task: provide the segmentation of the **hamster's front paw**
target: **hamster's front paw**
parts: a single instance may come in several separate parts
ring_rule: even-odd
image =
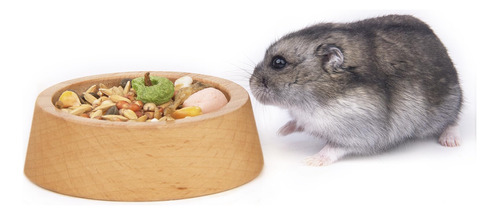
[[[303,131],[303,128],[297,125],[296,123],[297,122],[293,120],[288,122],[284,125],[278,130],[278,134],[282,136],[285,136],[295,132],[299,132]]]
[[[450,126],[440,135],[439,139],[439,143],[444,146],[449,147],[456,147],[460,145],[459,143],[460,141],[460,137],[458,129],[458,126]]]
[[[345,150],[333,147],[326,143],[325,147],[316,154],[312,156],[305,159],[304,162],[306,165],[313,166],[326,166],[331,164],[345,156],[347,153]]]

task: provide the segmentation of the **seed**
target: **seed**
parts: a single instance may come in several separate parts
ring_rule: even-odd
[[[94,109],[95,110],[101,110],[105,111],[114,106],[116,105],[111,101],[109,100],[105,100],[107,101],[103,101],[99,106]]]
[[[131,105],[130,103],[130,108],[128,109],[131,109],[133,111],[138,111],[142,109],[140,106],[134,103],[132,103]]]
[[[103,100],[103,97],[99,97],[101,98],[97,99],[92,103],[92,107],[95,108],[99,106],[99,104],[100,106]]]
[[[192,85],[193,79],[191,77],[187,76],[182,76],[184,77],[179,78],[174,82],[175,90],[176,91],[184,87],[188,87]]]
[[[115,95],[119,95],[121,96],[125,95],[123,93],[123,87],[119,86],[121,87],[115,87],[117,86],[111,88],[111,89]]]
[[[126,98],[130,99],[128,100],[134,101],[135,99],[135,94],[134,94],[130,92],[126,95]]]
[[[128,103],[132,103],[131,102],[128,98],[126,98],[117,94],[115,94],[110,96],[109,95],[110,100],[114,102],[125,101]]]
[[[108,96],[114,95],[115,94],[113,90],[109,89],[99,89],[99,93],[100,92]]]
[[[116,106],[112,106],[106,111],[105,115],[119,115],[119,111],[117,107]]]
[[[149,118],[145,115],[142,116],[136,119],[138,120],[135,121],[140,122],[147,122],[145,121]]]
[[[153,119],[154,117],[154,112],[152,111],[148,111],[143,113],[145,114],[143,115],[147,116],[148,119]]]
[[[99,90],[102,89],[107,89],[108,88],[105,84],[101,83],[99,85]]]
[[[155,108],[154,114],[154,118],[159,119],[162,117],[162,110],[161,112],[159,108]]]
[[[122,101],[118,101],[116,104],[116,105],[118,109],[126,109],[130,108],[130,103],[126,102],[128,101],[123,100]]]
[[[101,97],[98,95],[96,94],[98,93],[90,92],[92,93],[88,93],[93,96],[97,99]]]
[[[132,81],[133,80],[129,78],[125,78],[121,80],[120,85],[121,86],[125,89],[125,87],[127,84],[127,83]]]
[[[74,92],[69,90],[65,91],[64,91],[59,98],[59,102],[60,101],[62,102],[57,105],[63,105],[61,106],[65,108],[68,107],[77,106],[81,105],[80,99],[78,95]]]
[[[98,89],[97,91],[97,85],[92,85],[92,86],[88,88],[85,92],[88,93],[97,93]]]
[[[71,110],[67,108],[62,108],[64,109],[59,109],[62,111],[68,113],[70,113]]]
[[[58,109],[62,109],[64,106],[63,102],[58,100],[58,102],[57,100],[55,104],[54,104]]]
[[[113,121],[126,121],[129,119],[125,117],[120,115],[105,115],[101,117],[104,118],[102,119]]]
[[[93,104],[94,101],[98,99],[97,98],[91,94],[86,92],[82,94],[84,95],[83,96],[84,100],[91,104]]]
[[[146,103],[145,105],[144,103],[143,110],[146,111],[154,111],[156,109],[156,105],[153,103]]]
[[[94,112],[93,111],[90,115],[90,118],[93,119],[99,117],[101,117],[103,112],[102,110],[98,110]]]
[[[143,108],[144,104],[142,101],[138,100],[134,101],[133,102],[133,103],[138,105],[141,109]]]
[[[138,118],[134,111],[133,111],[129,109],[124,109],[123,114],[126,118],[135,120],[136,119]]]
[[[103,97],[102,99],[102,103],[100,104],[116,104],[108,98],[107,97]]]
[[[71,114],[75,115],[79,115],[91,110],[92,110],[92,106],[87,104],[84,104],[70,111]]]
[[[176,120],[170,116],[164,116],[159,119],[157,120],[160,121],[169,121]]]
[[[127,81],[125,85],[124,87],[123,85],[124,91],[123,89],[123,94],[126,95],[129,93],[131,86],[131,81]]]

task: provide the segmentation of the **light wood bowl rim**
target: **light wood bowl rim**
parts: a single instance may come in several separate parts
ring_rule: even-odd
[[[217,77],[201,74],[184,72],[164,71],[132,71],[128,72],[121,72],[87,76],[73,79],[56,84],[41,92],[37,102],[43,110],[52,115],[59,117],[63,117],[67,120],[73,123],[90,125],[103,126],[105,127],[110,126],[143,127],[163,127],[167,128],[171,127],[184,126],[194,123],[222,116],[235,111],[242,107],[249,98],[248,93],[243,87],[229,80]],[[198,116],[181,119],[165,123],[163,122],[119,122],[104,120],[91,119],[64,112],[54,106],[54,97],[58,97],[57,93],[67,89],[76,84],[83,82],[88,82],[96,80],[94,84],[98,84],[101,80],[130,77],[130,78],[143,76],[146,72],[150,72],[152,76],[160,76],[169,78],[173,82],[178,78],[187,75],[191,76],[194,80],[202,82],[208,82],[216,85],[215,87],[228,96],[228,103],[220,109],[216,111]],[[242,95],[243,97],[237,99],[234,95]]]

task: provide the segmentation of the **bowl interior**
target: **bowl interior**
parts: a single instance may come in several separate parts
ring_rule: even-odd
[[[248,97],[248,95],[242,87],[234,83],[224,79],[200,74],[191,73],[169,72],[150,72],[150,76],[159,76],[168,78],[172,82],[183,76],[190,76],[194,82],[200,82],[208,84],[221,91],[229,102],[224,106],[216,111],[198,116],[179,119],[172,121],[176,123],[196,121],[219,116],[236,109],[243,105],[242,101],[246,98],[237,98],[240,97]],[[63,91],[69,90],[73,90],[79,95],[86,91],[91,85],[102,83],[108,87],[119,86],[122,79],[128,78],[133,79],[139,77],[143,77],[146,72],[127,72],[123,73],[119,73],[85,77],[64,82],[53,88],[53,92],[50,92],[51,97],[50,99],[51,105],[55,111],[54,114],[59,114],[54,105]],[[68,115],[75,120],[79,120],[92,121],[92,123],[100,122],[105,123],[124,123],[122,122],[115,122],[104,120],[98,120],[90,119],[65,113],[62,113]],[[151,123],[133,123],[134,125],[141,126],[145,126]]]
[[[144,76],[145,72],[143,73],[125,73],[121,76],[118,77],[114,76],[104,79],[92,79],[79,81],[62,88],[55,92],[51,100],[54,105],[63,91],[70,90],[74,91],[79,95],[80,95],[93,85],[102,83],[108,87],[119,86],[122,79],[128,78],[132,79]],[[200,82],[204,83],[209,84],[218,89],[225,95],[227,100],[230,101],[231,97],[229,92],[227,88],[220,83],[213,80],[204,78],[198,74],[182,73],[177,73],[173,72],[171,73],[151,73],[151,76],[159,76],[167,78],[174,83],[177,79],[181,77],[186,75],[192,77],[194,82]]]

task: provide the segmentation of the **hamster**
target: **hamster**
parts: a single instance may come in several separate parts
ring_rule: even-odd
[[[326,141],[324,148],[304,161],[309,165],[316,166],[328,165],[346,156],[375,154],[392,148],[411,139],[430,137],[436,137],[441,145],[450,147],[458,146],[460,141],[457,122],[462,105],[462,93],[457,72],[444,46],[428,25],[413,16],[403,15],[389,15],[348,23],[320,23],[286,35],[272,44],[267,50],[263,61],[257,64],[249,81],[251,92],[258,101],[267,105],[274,105],[288,110],[292,120],[279,129],[278,134],[287,135],[296,132],[305,132]]]

